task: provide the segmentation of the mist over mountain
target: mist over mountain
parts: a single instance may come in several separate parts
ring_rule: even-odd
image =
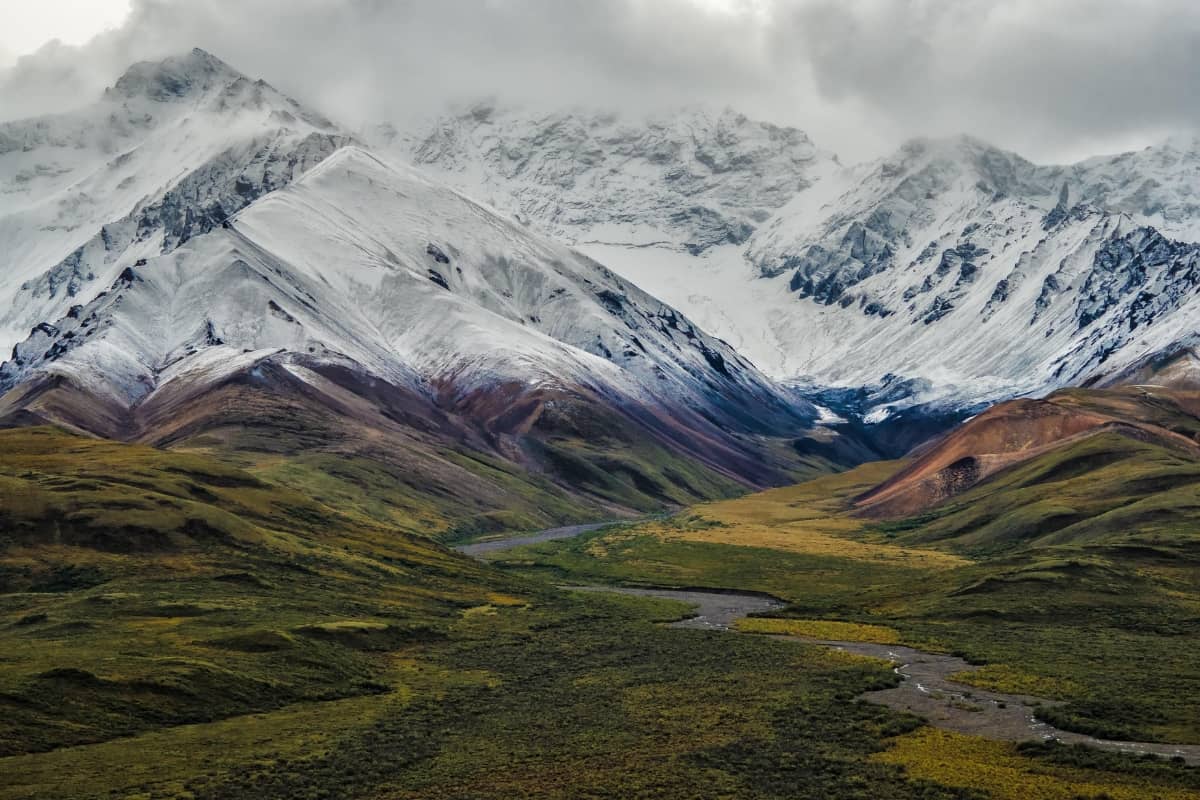
[[[68,110],[116,80],[134,60],[160,60],[199,45],[353,128],[388,119],[409,122],[442,112],[447,103],[470,104],[486,96],[547,113],[575,105],[641,114],[688,105],[731,106],[753,118],[806,130],[816,142],[852,163],[888,154],[907,138],[971,134],[1046,164],[1141,148],[1177,132],[1196,132],[1199,10],[1187,0],[1060,2],[1001,0],[842,3],[829,0],[606,0],[582,5],[546,0],[330,3],[323,0],[132,0],[126,23],[79,47],[50,43],[0,74],[0,120]]]
[[[363,135],[550,235],[563,238],[696,317],[774,377],[812,386],[869,387],[883,400],[902,384],[909,401],[968,405],[1095,380],[1187,337],[1196,314],[1187,285],[1200,229],[1194,186],[1200,174],[1200,146],[1194,137],[1178,137],[1139,151],[1059,166],[1039,165],[970,136],[911,140],[890,156],[849,167],[799,130],[750,120],[731,110],[716,113],[687,108],[673,115],[625,116],[581,110],[548,114],[507,110],[486,103],[438,119],[411,133],[389,126],[369,128]]]
[[[1200,786],[1200,259],[1200,11],[1186,2],[982,0],[598,0],[398,0],[133,0],[124,22],[77,47],[51,42],[0,69],[0,800],[539,799],[954,800],[1192,800]],[[73,0],[44,0],[14,12],[31,29],[48,24]]]

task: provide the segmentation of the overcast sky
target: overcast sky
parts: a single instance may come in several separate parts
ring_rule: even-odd
[[[383,118],[403,122],[488,95],[513,103],[550,107],[571,104],[640,111],[696,103],[733,106],[754,116],[803,128],[822,146],[851,161],[884,154],[911,136],[968,132],[1046,163],[1136,147],[1200,128],[1200,0],[0,0],[0,120],[65,109],[95,96],[132,62],[201,47],[353,126]]]

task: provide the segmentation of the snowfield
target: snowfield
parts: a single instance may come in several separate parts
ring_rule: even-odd
[[[923,399],[967,404],[1044,391],[1108,374],[1166,347],[1194,329],[1197,311],[1190,295],[1193,249],[1163,244],[1164,237],[1194,242],[1200,235],[1200,209],[1195,188],[1200,172],[1200,141],[1174,140],[1141,152],[1095,158],[1070,166],[1039,166],[970,137],[910,141],[889,158],[845,168],[797,131],[778,132],[766,141],[805,142],[805,149],[764,147],[765,126],[733,115],[683,111],[673,124],[581,112],[547,116],[486,108],[439,120],[421,132],[390,137],[391,146],[466,191],[507,198],[495,201],[529,224],[559,236],[690,315],[777,379],[832,386],[878,385],[901,377],[923,387]],[[670,190],[679,185],[703,187],[693,196],[726,217],[738,216],[746,226],[737,237],[715,238],[697,227]],[[614,223],[614,214],[636,209],[637,232]],[[580,150],[587,156],[570,171],[558,167]],[[648,173],[644,161],[652,152],[656,169]],[[1146,295],[1161,297],[1147,313]]]

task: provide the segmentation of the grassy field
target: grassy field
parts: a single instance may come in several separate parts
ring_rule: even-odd
[[[407,514],[399,501],[365,510],[343,493],[347,478],[316,484],[326,467],[354,473],[358,465],[298,465],[292,478],[313,491],[298,491],[271,480],[271,473],[293,469],[282,459],[249,472],[197,453],[173,453],[31,429],[0,434],[0,799],[173,798],[231,800],[242,798],[886,798],[932,800],[1016,797],[1038,774],[1090,797],[1177,798],[1195,791],[1195,769],[938,738],[916,719],[854,699],[898,680],[884,663],[774,638],[663,628],[686,612],[679,604],[646,598],[560,591],[542,578],[760,587],[794,601],[787,620],[748,621],[778,631],[992,648],[1013,657],[977,675],[980,681],[1048,687],[1074,701],[1063,710],[1108,720],[1109,710],[1082,705],[1095,689],[1092,681],[1065,676],[1081,642],[1051,658],[1061,636],[1050,624],[945,615],[956,590],[997,576],[997,566],[963,553],[895,542],[898,534],[843,515],[844,501],[892,466],[878,466],[755,497],[700,506],[667,522],[620,528],[504,556],[505,572],[478,564],[386,520]],[[1095,627],[1092,646],[1108,655],[1118,629],[1150,658],[1169,659],[1160,631]],[[966,592],[966,604],[1003,601],[1032,616],[1019,602],[1022,561],[1014,557],[998,586],[1015,594]],[[1166,562],[1140,578],[1181,604],[1190,602],[1185,575]],[[1109,603],[1113,614],[1152,617],[1144,605]],[[1057,582],[1058,562],[1037,565],[1038,580]],[[1169,709],[1154,725],[1190,729]],[[1185,663],[1162,662],[1181,681],[1190,675]],[[752,531],[753,545],[734,544],[740,525]],[[1029,655],[1001,635],[1024,633]],[[1102,571],[1094,581],[1123,581]],[[1077,614],[1095,599],[1080,596]]]
[[[992,741],[926,727],[897,738],[889,749],[872,757],[873,761],[902,767],[909,776],[982,791],[995,800],[1063,800],[1067,798],[1092,798],[1108,800],[1192,800],[1200,791],[1200,770],[1185,770],[1155,760],[1139,761],[1082,749],[1059,746],[1017,745]]]
[[[1088,789],[1087,797],[1182,799],[1196,787],[1196,772],[1172,768],[1143,775],[1144,767],[1127,759],[1077,766],[972,739],[945,739],[912,719],[850,700],[862,690],[889,685],[895,678],[877,663],[795,643],[696,631],[665,631],[654,624],[680,613],[670,602],[592,594],[464,612],[445,640],[392,651],[386,691],[374,696],[308,703],[217,722],[177,726],[108,742],[0,759],[0,798],[182,797],[217,800],[252,798],[817,798],[1016,798],[1016,791],[1052,779],[1051,787]],[[1043,790],[1036,797],[1075,797]]]
[[[965,797],[964,793],[910,781],[894,766],[869,761],[892,734],[913,729],[916,721],[846,700],[895,679],[882,665],[758,638],[714,641],[712,633],[664,630],[656,623],[680,617],[680,605],[644,599],[571,594],[486,568],[355,510],[346,512],[217,460],[30,429],[0,434],[0,798],[83,798],[664,797]]]
[[[1111,738],[1200,743],[1200,668],[1194,655],[1200,647],[1200,519],[1193,502],[1195,465],[1151,445],[1105,434],[1023,464],[921,518],[880,523],[851,514],[851,499],[887,476],[898,465],[876,464],[797,486],[695,507],[670,520],[603,531],[573,541],[549,543],[501,554],[496,561],[512,571],[559,581],[748,589],[767,592],[791,602],[782,615],[803,626],[822,621],[854,626],[883,626],[914,646],[956,653],[988,668],[971,676],[975,685],[1067,701],[1042,715],[1057,726]],[[1069,505],[1087,516],[1052,532],[1032,519]]]
[[[4,642],[0,666],[0,755],[102,741],[178,724],[203,722],[310,701],[378,694],[386,690],[379,651],[442,636],[464,607],[485,604],[512,583],[480,570],[421,538],[358,521],[317,502],[210,459],[69,436],[46,429],[0,432],[0,626]]]

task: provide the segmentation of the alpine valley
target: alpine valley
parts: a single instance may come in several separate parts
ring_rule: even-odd
[[[0,800],[8,798],[1078,798],[1191,798],[1200,786],[1200,250],[1200,139],[1062,166],[1039,165],[970,137],[909,141],[889,157],[850,167],[798,130],[692,106],[644,117],[583,108],[536,113],[489,100],[426,122],[348,127],[201,50],[131,66],[104,94],[68,113],[0,123],[0,351],[0,508]]]

